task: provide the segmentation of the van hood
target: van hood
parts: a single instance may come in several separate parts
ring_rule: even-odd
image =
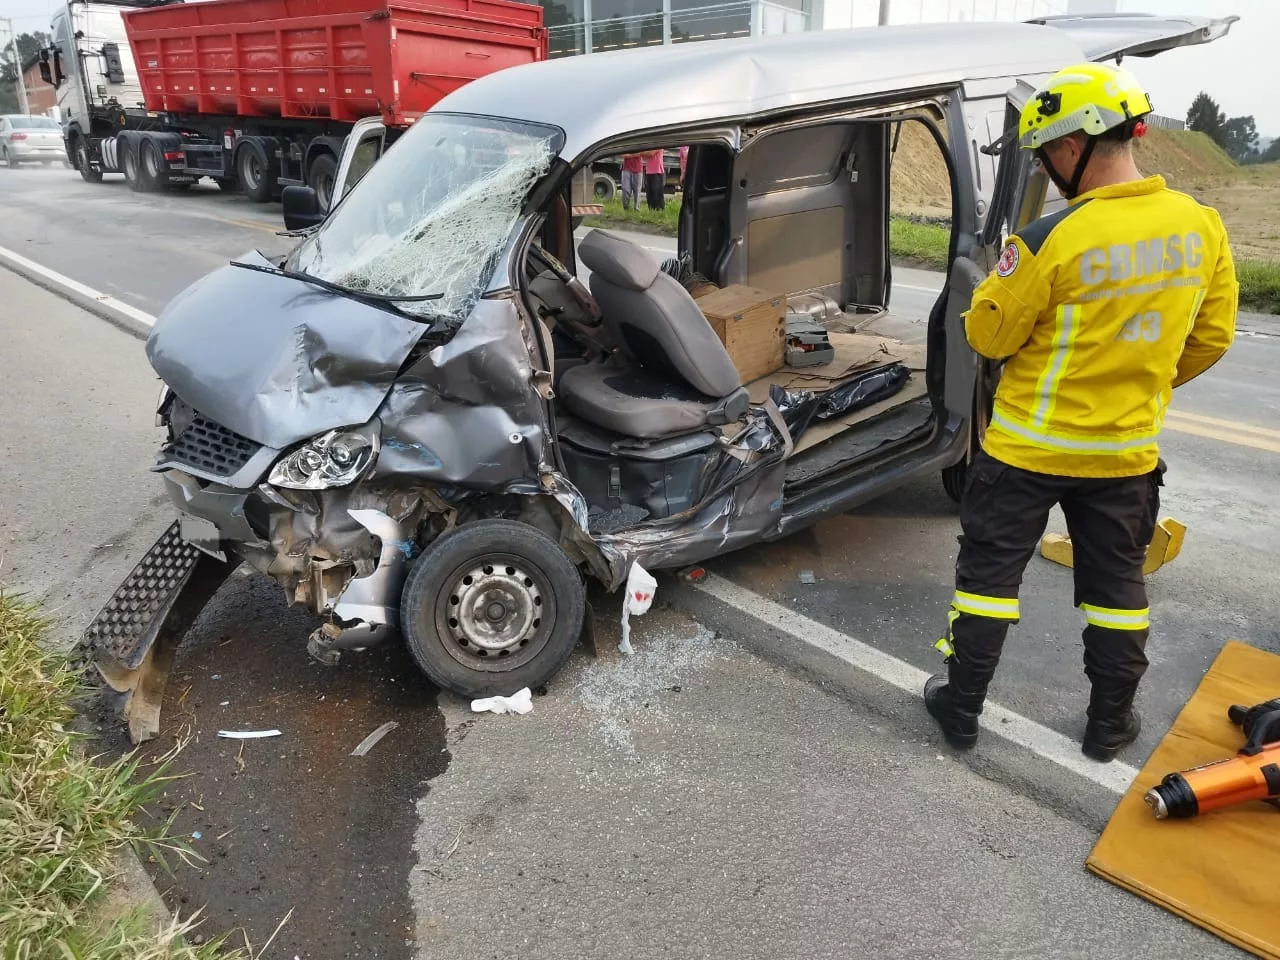
[[[181,399],[208,418],[260,444],[280,449],[328,430],[367,422],[382,403],[411,349],[427,331],[430,325],[282,274],[262,255],[254,251],[199,279],[171,301],[160,315],[146,343],[147,358],[160,377]]]

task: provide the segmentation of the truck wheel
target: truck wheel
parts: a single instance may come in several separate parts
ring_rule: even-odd
[[[593,193],[598,203],[607,203],[613,199],[617,192],[617,187],[612,177],[605,173],[595,172],[593,176]]]
[[[130,189],[136,192],[144,191],[140,176],[138,152],[130,144],[117,141],[118,157],[122,174]]]
[[[331,202],[337,170],[337,160],[332,154],[322,153],[317,156],[312,163],[308,172],[308,183],[316,192],[322,211],[328,211]]]
[[[957,504],[961,503],[967,479],[968,462],[967,458],[943,469],[941,475],[944,489],[948,496]]]
[[[154,191],[164,188],[167,184],[168,179],[167,170],[162,159],[159,146],[154,139],[149,138],[143,141],[140,152],[139,175],[143,190]]]
[[[84,141],[80,140],[77,145],[76,152],[76,165],[83,180],[89,183],[101,183],[103,176],[101,169],[92,166],[88,153],[87,146]]]
[[[553,539],[527,524],[499,519],[468,523],[439,537],[410,567],[401,600],[401,627],[408,649],[423,672],[438,686],[467,697],[511,694],[524,687],[539,687],[559,671],[578,643],[584,618],[585,590],[578,571]]]
[[[239,181],[246,196],[255,202],[263,203],[272,200],[275,184],[275,177],[270,167],[265,149],[256,141],[250,140],[242,145],[236,156],[236,169]]]

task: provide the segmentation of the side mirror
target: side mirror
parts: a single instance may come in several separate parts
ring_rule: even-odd
[[[290,185],[283,188],[281,200],[285,227],[291,231],[305,229],[319,224],[324,220],[325,214],[320,208],[319,198],[314,188],[304,185]]]
[[[41,60],[39,64],[39,70],[41,78],[44,82],[52,85],[54,83],[51,68],[47,60]]]

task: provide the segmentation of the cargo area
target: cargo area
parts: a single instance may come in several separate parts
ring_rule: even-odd
[[[542,59],[545,42],[540,7],[508,0],[213,0],[132,10],[123,15],[147,110],[180,113],[352,121],[376,114],[395,127],[411,123],[444,96],[473,79],[504,68]]]

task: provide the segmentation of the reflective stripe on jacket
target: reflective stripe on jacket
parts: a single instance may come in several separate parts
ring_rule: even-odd
[[[991,456],[1011,465],[1046,474],[1087,477],[1130,477],[1154,470],[1158,457],[1157,441],[1173,389],[1212,366],[1233,342],[1239,287],[1223,224],[1217,211],[1168,188],[1160,175],[1139,181],[1100,188],[1071,201],[1067,209],[1040,219],[1009,239],[995,271],[977,288],[965,318],[967,339],[976,352],[991,359],[1006,359],[983,446]]]

